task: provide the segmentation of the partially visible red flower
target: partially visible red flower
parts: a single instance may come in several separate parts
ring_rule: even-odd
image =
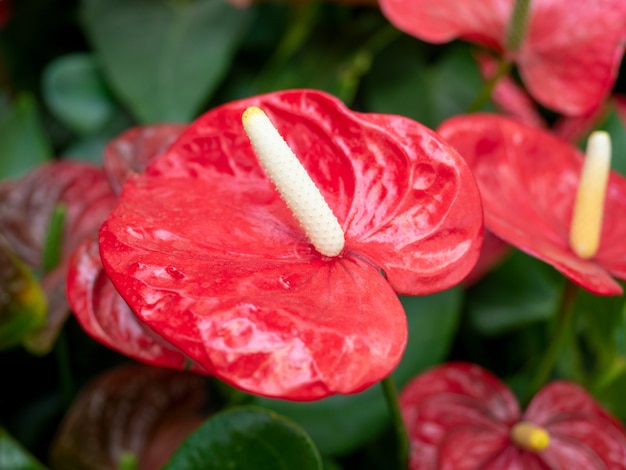
[[[400,405],[411,443],[410,469],[415,470],[449,469],[460,470],[529,470],[570,469],[601,470],[626,468],[626,432],[621,424],[605,410],[580,386],[564,381],[556,381],[547,385],[535,395],[524,413],[520,411],[518,403],[512,392],[495,376],[476,365],[464,363],[450,363],[433,368],[409,382],[400,395]]]
[[[62,205],[66,211],[59,265],[50,272],[43,274],[41,281],[48,303],[47,326],[28,342],[30,349],[42,353],[47,352],[53,345],[57,335],[69,314],[69,309],[65,294],[65,284],[69,256],[85,238],[95,235],[100,225],[115,203],[115,197],[101,168],[87,163],[60,161],[39,166],[18,180],[6,180],[0,183],[0,231],[14,252],[35,271],[43,272],[43,249],[51,217],[57,205]]]
[[[165,123],[131,128],[109,142],[105,148],[103,157],[105,170],[114,193],[119,194],[126,179],[129,175],[143,172],[150,162],[165,151],[179,136],[186,129],[187,125],[181,124],[169,124]]]
[[[535,0],[531,2],[526,35],[518,50],[506,50],[505,40],[515,0],[380,0],[382,11],[395,26],[407,33],[429,42],[441,43],[460,38],[492,48],[516,63],[522,78],[532,95],[545,106],[568,115],[586,114],[599,105],[609,94],[617,76],[626,41],[626,2],[619,0]]]
[[[481,114],[454,117],[443,123],[437,131],[466,159],[478,182],[483,202],[486,228],[505,241],[550,264],[576,283],[595,294],[614,295],[622,293],[622,288],[610,275],[626,280],[626,220],[623,216],[626,212],[626,178],[612,172],[609,181],[599,251],[590,259],[582,259],[570,248],[569,235],[574,203],[584,157],[577,148],[545,131],[501,116]]]
[[[191,369],[197,372],[203,372],[202,368],[194,364],[183,354],[137,319],[116,290],[105,272],[100,258],[96,233],[88,238],[75,250],[70,264],[68,278],[68,296],[76,317],[85,331],[95,339],[110,348],[132,358],[149,362],[154,365],[178,369]],[[113,190],[116,194],[120,192],[126,178],[130,175],[142,172],[153,159],[165,151],[187,126],[178,124],[159,124],[133,128],[123,133],[108,143],[104,153],[105,172]],[[98,226],[104,221],[107,214],[103,214]]]
[[[205,420],[208,413],[206,408],[210,403],[204,379],[194,374],[137,364],[128,364],[105,372],[90,382],[73,401],[58,429],[50,451],[50,459],[54,469],[110,469],[123,467],[120,462],[126,452],[134,455],[141,470],[162,469],[174,452],[188,436]]]
[[[303,400],[320,398],[331,394],[357,392],[388,375],[399,362],[406,340],[406,317],[395,293],[426,294],[457,284],[473,266],[480,246],[482,227],[480,198],[472,176],[461,157],[429,129],[403,117],[350,112],[338,100],[317,91],[300,90],[269,94],[224,105],[202,116],[161,156],[152,162],[143,174],[128,177],[117,207],[100,230],[100,252],[107,274],[139,320],[202,368],[231,384],[257,394]],[[262,107],[288,142],[321,191],[345,231],[345,250],[336,257],[322,256],[313,248],[258,162],[241,123],[242,112],[251,105]],[[67,285],[78,315],[93,282],[77,270]]]

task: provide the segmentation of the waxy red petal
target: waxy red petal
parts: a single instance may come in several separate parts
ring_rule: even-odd
[[[609,273],[626,280],[626,221],[623,216],[626,211],[626,178],[612,172],[609,180],[600,248],[596,256],[590,260],[582,260],[569,248],[569,233],[571,216],[583,158],[579,150],[545,131],[494,115],[468,115],[450,119],[440,126],[438,132],[461,153],[470,165],[479,184],[483,200],[486,227],[507,242],[552,265],[576,283],[596,294],[615,295],[623,291]]]
[[[467,430],[470,436],[482,436],[481,442],[486,445],[482,449],[490,453],[498,450],[497,443],[505,444],[501,438],[508,436],[508,428],[520,419],[520,411],[516,399],[509,389],[494,376],[480,367],[465,363],[450,363],[430,370],[414,379],[405,387],[400,396],[400,405],[412,446],[411,459],[411,468],[415,470],[435,468],[435,464],[445,458],[440,447],[447,438],[455,439],[449,435]],[[452,460],[458,462],[454,455],[448,455]]]
[[[591,2],[587,0],[535,0],[531,2],[526,37],[517,51],[504,51],[516,62],[524,82],[533,96],[544,105],[565,114],[576,115],[587,114],[597,107],[609,94],[617,76],[626,38],[626,3],[621,0],[601,0]],[[509,22],[513,11],[514,0],[380,0],[383,12],[394,25],[407,33],[427,41],[439,43],[461,38],[503,51]]]
[[[292,91],[266,95],[229,104],[209,112],[192,125],[166,153],[147,168],[144,174],[128,179],[117,208],[102,227],[100,241],[102,260],[113,283],[141,320],[205,368],[234,385],[258,394],[303,400],[359,391],[386,376],[399,361],[406,339],[406,319],[392,287],[403,293],[427,293],[455,285],[473,266],[480,246],[482,215],[477,188],[463,160],[431,131],[406,118],[352,113],[336,99],[315,91]],[[262,108],[281,132],[321,190],[346,232],[346,248],[340,256],[331,259],[318,255],[260,167],[241,125],[241,113],[252,104]]]
[[[184,130],[188,126],[181,124],[157,124],[155,125],[136,127],[124,132],[108,143],[104,151],[104,167],[109,179],[111,186],[116,194],[120,193],[125,180],[130,174],[143,172],[149,163],[168,148]]]
[[[448,363],[434,368],[413,379],[400,394],[400,405],[412,446],[410,469],[417,470],[440,468],[471,470],[581,468],[596,470],[626,468],[626,432],[621,424],[594,401],[592,397],[578,385],[566,382],[553,382],[542,389],[532,400],[527,411],[521,417],[516,399],[508,388],[493,375],[478,366],[464,363]],[[509,437],[511,427],[522,420],[543,427],[550,435],[549,447],[539,452],[524,451],[513,444]]]
[[[67,296],[73,311],[84,330],[95,339],[110,348],[132,358],[155,365],[179,369],[189,369],[202,373],[202,369],[190,363],[189,359],[137,319],[131,310],[115,289],[104,271],[99,254],[97,241],[94,239],[83,242],[73,255],[67,277]]]
[[[542,389],[533,399],[524,415],[524,419],[545,428],[550,435],[551,443],[542,453],[544,460],[559,468],[626,469],[626,433],[622,425],[601,407],[594,400],[583,388],[569,382],[552,382]]]
[[[527,37],[515,59],[524,82],[533,96],[543,104],[564,114],[573,115],[589,114],[610,94],[618,73],[626,42],[626,3],[622,0],[600,0],[591,2],[587,0],[536,0],[531,3],[531,15],[528,27]]]
[[[395,26],[408,34],[429,42],[442,43],[450,41],[456,38],[462,38],[497,49],[502,50],[504,37],[507,23],[512,11],[513,0],[508,0],[380,0],[380,5],[384,14]]]

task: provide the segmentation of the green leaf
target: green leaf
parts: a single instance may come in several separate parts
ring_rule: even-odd
[[[105,73],[114,89],[139,120],[145,123],[169,121],[186,122],[193,118],[228,70],[237,45],[245,31],[251,14],[250,10],[236,9],[222,0],[83,0],[82,16],[84,24]]]
[[[443,54],[432,61],[427,61],[423,44],[411,38],[404,38],[386,49],[375,58],[371,71],[363,81],[363,97],[370,111],[382,113],[398,114],[409,117],[433,129],[444,120],[454,115],[464,113],[479,93],[483,82],[477,65],[471,54],[470,48],[462,43],[445,47]]]
[[[0,428],[0,468],[3,470],[45,470],[46,468],[24,449],[2,428]]]
[[[38,164],[48,160],[52,155],[52,151],[40,125],[36,104],[34,98],[27,94],[22,94],[16,98],[0,117],[0,178],[14,178],[21,175]]]
[[[184,442],[174,455],[164,470],[221,470],[225,469],[238,470],[254,469],[259,470],[291,469],[306,470],[322,470],[322,464],[320,456],[311,440],[303,430],[287,419],[269,411],[254,407],[241,407],[231,409],[215,415],[207,421]]]
[[[512,255],[469,291],[467,305],[470,322],[482,334],[489,336],[499,335],[522,327],[534,322],[549,320],[559,304],[564,283],[564,278],[548,265],[519,251]]]
[[[386,403],[381,387],[377,384],[358,394],[347,396],[335,396],[314,402],[304,403],[258,398],[257,404],[272,409],[298,422],[311,436],[323,455],[334,455],[345,454],[357,448],[380,433],[388,421]],[[460,314],[461,302],[461,289],[455,288],[438,294],[421,297],[402,297],[401,300],[407,313],[409,336],[407,347],[402,360],[392,375],[399,389],[410,379],[425,369],[442,361],[449,349],[455,334]]]
[[[46,318],[46,299],[38,283],[30,269],[20,261],[10,249],[4,238],[0,237],[0,350],[19,344],[26,336],[44,325]]]
[[[52,113],[62,122],[79,134],[91,134],[103,127],[114,111],[114,106],[107,92],[96,63],[90,54],[72,54],[57,58],[45,69],[43,77],[43,97]]]

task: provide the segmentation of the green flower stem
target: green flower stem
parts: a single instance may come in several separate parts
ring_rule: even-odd
[[[382,380],[381,382],[397,441],[397,452],[399,468],[404,469],[408,468],[410,445],[406,428],[402,416],[399,404],[397,391],[391,375]]]
[[[522,43],[525,37],[529,18],[529,13],[531,0],[516,0],[505,41],[505,48],[506,52],[512,52],[517,50]],[[468,109],[469,113],[478,111],[490,99],[492,92],[499,80],[509,73],[513,65],[511,58],[503,56],[494,75],[487,81],[474,101]]]
[[[43,249],[43,269],[45,273],[47,273],[54,269],[60,262],[62,252],[63,232],[66,214],[66,209],[64,205],[58,204],[54,209],[49,222]]]
[[[397,29],[390,24],[386,24],[366,41],[350,58],[341,74],[340,81],[340,90],[337,94],[340,99],[348,106],[352,104],[362,77],[370,70],[374,57],[403,34]]]
[[[512,67],[512,62],[504,58],[502,58],[498,64],[496,71],[484,84],[478,95],[473,102],[468,108],[468,113],[478,112],[488,101],[491,97],[492,92],[499,80],[508,74]]]
[[[516,51],[524,40],[526,33],[529,18],[529,14],[531,0],[516,0],[509,26],[505,43],[505,47],[507,51]]]
[[[276,75],[276,71],[284,67],[286,63],[302,46],[313,30],[319,13],[319,2],[292,3],[290,15],[289,26],[279,45],[263,69],[261,76],[271,76]]]
[[[534,375],[529,383],[528,394],[528,400],[541,389],[548,380],[555,366],[563,346],[571,332],[571,321],[573,316],[573,312],[578,291],[578,286],[567,280],[563,292],[559,309],[557,313],[556,325],[551,339],[541,361],[535,371]]]

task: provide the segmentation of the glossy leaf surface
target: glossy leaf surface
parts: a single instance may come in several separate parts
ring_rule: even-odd
[[[468,316],[471,323],[481,334],[489,336],[500,335],[537,321],[547,321],[556,312],[562,297],[564,279],[548,265],[523,253],[516,252],[499,267],[485,277],[483,281],[468,292],[467,303]]]
[[[501,51],[517,63],[521,76],[532,95],[546,106],[565,114],[582,115],[595,108],[608,96],[617,75],[624,48],[626,12],[626,3],[620,0],[604,0],[593,2],[585,0],[536,0],[531,2],[526,36],[518,50],[506,51],[505,40],[508,26],[513,10],[514,0],[381,0],[381,6],[386,17],[398,28],[423,40],[439,43],[461,38]]]
[[[2,428],[0,428],[0,461],[3,470],[44,470],[47,468],[39,462],[17,442]]]
[[[542,130],[495,115],[458,116],[445,122],[437,131],[462,154],[471,167],[478,182],[483,200],[486,227],[502,239],[553,266],[573,281],[595,294],[618,295],[623,290],[610,274],[622,279],[626,278],[626,248],[623,242],[626,236],[626,226],[623,216],[626,210],[626,179],[612,171],[609,181],[599,252],[589,261],[580,258],[569,248],[569,233],[574,201],[584,156],[578,149]]]
[[[183,443],[164,470],[219,470],[227,468],[238,469],[273,469],[284,468],[306,470],[322,470],[321,459],[311,440],[303,430],[290,421],[272,412],[253,407],[234,408],[216,415],[207,421]]]
[[[170,2],[166,0],[146,0],[130,2],[123,0],[89,0],[84,2],[82,14],[86,28],[105,73],[115,89],[134,114],[144,123],[168,121],[186,122],[193,118],[202,102],[217,85],[228,69],[236,45],[249,21],[250,12],[237,10],[226,3],[218,0],[179,2]]]
[[[90,382],[81,392],[65,416],[59,428],[51,450],[51,460],[55,469],[80,470],[92,470],[116,468],[126,452],[135,455],[143,470],[154,470],[162,468],[177,448],[205,419],[203,408],[207,403],[207,394],[203,378],[193,374],[134,364],[119,367],[103,374]]]
[[[315,399],[334,393],[358,392],[387,375],[400,359],[406,339],[406,319],[395,293],[428,294],[457,284],[476,262],[483,224],[476,184],[461,158],[431,131],[403,117],[352,113],[330,96],[315,91],[289,91],[227,104],[203,116],[162,156],[155,160],[142,175],[128,179],[118,206],[100,230],[100,251],[107,274],[139,319],[198,364],[237,387],[263,395],[297,399]],[[241,125],[241,112],[252,104],[263,108],[294,150],[335,213],[346,234],[346,250],[335,258],[324,258],[313,249],[259,165]]]
[[[0,161],[0,178],[14,178],[22,175],[35,166],[42,163],[51,158],[51,149],[39,121],[35,99],[29,95],[23,94],[18,96],[0,117],[0,153],[2,157]]]
[[[43,79],[43,95],[49,108],[61,121],[73,130],[82,134],[92,133],[103,127],[107,120],[111,118],[114,111],[114,107],[108,94],[96,63],[92,56],[85,54],[71,54],[59,58],[52,62],[45,71]]]
[[[555,382],[548,384],[534,397],[525,413],[521,413],[517,402],[510,390],[493,375],[478,366],[465,363],[451,363],[434,368],[411,381],[401,394],[400,403],[412,445],[410,469],[416,470],[436,468],[473,469],[523,468],[538,469],[558,468],[619,469],[626,468],[626,433],[621,425],[594,401],[586,391],[573,383]],[[526,421],[544,428],[550,436],[549,446],[541,452],[528,451],[517,447],[509,438],[510,428],[520,421]]]

